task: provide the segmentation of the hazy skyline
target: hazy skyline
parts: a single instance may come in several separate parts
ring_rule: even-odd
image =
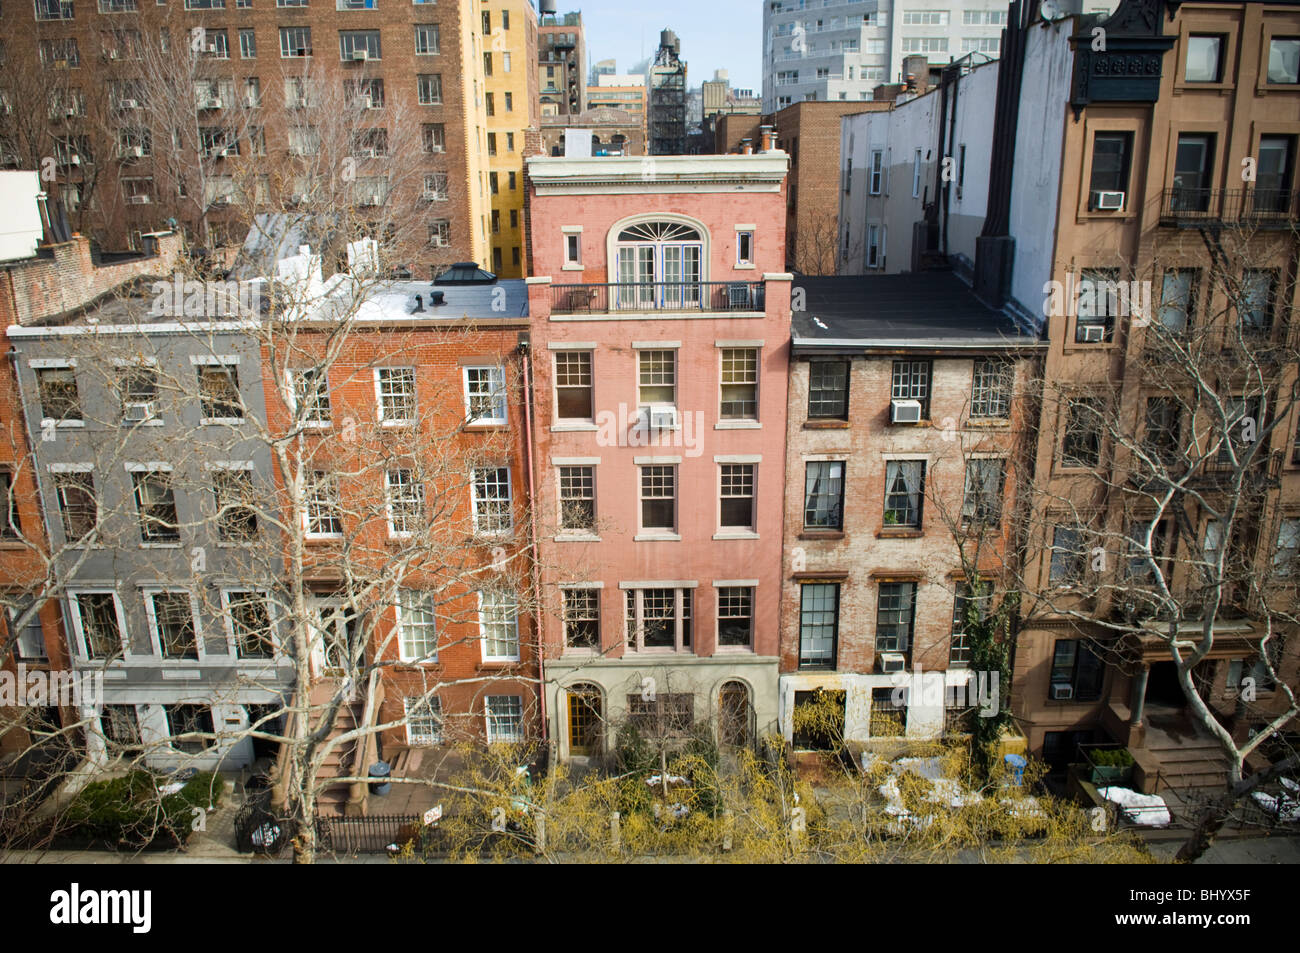
[[[587,51],[591,62],[614,57],[621,73],[640,60],[652,56],[658,47],[660,30],[672,29],[681,40],[681,55],[688,65],[688,83],[693,87],[712,77],[714,69],[727,69],[733,86],[761,91],[761,70],[762,0],[715,0],[705,3],[682,0],[659,0],[653,3],[636,4],[621,0],[594,0],[568,6],[557,0],[557,13],[581,11],[587,38]]]

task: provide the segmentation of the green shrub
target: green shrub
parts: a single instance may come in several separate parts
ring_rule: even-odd
[[[192,830],[195,809],[206,811],[209,804],[218,805],[223,788],[220,779],[211,773],[198,773],[177,792],[163,796],[159,791],[159,778],[147,771],[139,770],[121,777],[92,782],[84,787],[69,805],[63,819],[65,827],[64,833],[132,848],[144,847],[158,842],[180,844],[187,840]]]
[[[1090,755],[1091,761],[1096,767],[1129,767],[1134,764],[1134,760],[1128,749],[1117,749],[1113,750],[1093,750]]]

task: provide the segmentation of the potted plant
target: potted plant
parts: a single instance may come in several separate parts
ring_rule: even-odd
[[[1132,779],[1134,760],[1131,754],[1126,748],[1110,749],[1093,748],[1083,750],[1090,770],[1089,781],[1096,786],[1126,786]]]

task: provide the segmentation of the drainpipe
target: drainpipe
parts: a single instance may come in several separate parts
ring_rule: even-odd
[[[531,410],[533,390],[529,347],[530,341],[526,336],[518,343],[522,361],[524,400],[526,469],[530,507],[530,531],[533,550],[530,566],[534,593],[538,686],[539,714],[541,719],[543,743],[547,743],[549,735],[545,689],[542,631],[542,609],[540,580],[537,564],[537,528],[533,441],[533,424]]]

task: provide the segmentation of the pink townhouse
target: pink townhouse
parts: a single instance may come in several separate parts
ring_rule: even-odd
[[[722,744],[745,745],[778,726],[779,613],[781,589],[783,473],[792,276],[783,272],[787,154],[772,149],[751,155],[647,157],[534,157],[526,162],[533,276],[528,279],[536,408],[535,509],[548,734],[561,758],[600,758],[629,730],[669,739],[707,730]]]

